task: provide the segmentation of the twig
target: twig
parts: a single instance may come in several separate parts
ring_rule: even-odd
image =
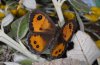
[[[15,3],[15,2],[13,2],[7,5],[5,9],[5,12],[7,12],[7,10],[8,10],[9,6]],[[8,14],[6,13],[6,14]]]
[[[62,6],[62,4],[67,0],[63,0],[60,2],[60,6]]]
[[[22,6],[23,0],[20,0],[19,3],[18,8],[17,6],[17,10]]]

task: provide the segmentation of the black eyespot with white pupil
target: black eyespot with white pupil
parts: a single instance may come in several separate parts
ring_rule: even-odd
[[[37,20],[41,20],[42,19],[42,15],[39,15],[37,18]]]

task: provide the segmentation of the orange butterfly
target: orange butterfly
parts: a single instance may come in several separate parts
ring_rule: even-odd
[[[30,17],[29,28],[30,29],[29,32],[30,32],[28,36],[28,44],[29,48],[31,51],[32,52],[36,54],[40,54],[40,55],[44,53],[45,51],[49,50],[49,53],[48,58],[54,59],[57,58],[61,57],[61,55],[65,52],[67,44],[70,40],[72,36],[75,31],[75,21],[68,21],[62,28],[58,29],[58,28],[49,16],[40,10],[35,10],[31,13]]]

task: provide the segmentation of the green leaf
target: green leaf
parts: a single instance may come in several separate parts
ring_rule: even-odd
[[[5,4],[10,4],[17,1],[12,0],[3,0],[7,3]]]
[[[28,30],[28,25],[29,17],[29,13],[27,13],[23,18],[18,27],[17,35],[18,39],[22,39],[26,34]]]
[[[73,7],[79,11],[79,12],[83,12],[88,13],[89,12],[89,8],[88,5],[83,2],[84,1],[78,0],[69,0],[69,1]]]
[[[19,62],[21,65],[32,65],[32,61],[27,59],[25,60],[23,60]]]
[[[18,25],[19,25],[21,20],[23,19],[21,18],[20,18],[16,20],[11,24],[11,30],[9,34],[10,35],[12,35],[10,36],[16,38],[17,37],[17,33]]]
[[[100,0],[95,0],[96,6],[99,7],[100,7]]]

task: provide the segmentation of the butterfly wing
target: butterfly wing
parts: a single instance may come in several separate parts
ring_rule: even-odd
[[[73,35],[73,32],[74,34],[76,30],[76,26],[77,26],[75,21],[67,21],[69,22],[65,24],[62,29],[62,35],[63,39],[67,42],[70,40]]]
[[[43,12],[39,10],[35,10],[32,14],[31,12],[30,19],[30,25],[29,26],[31,31],[34,32],[43,32],[54,33],[55,32],[55,28],[56,28],[54,23],[52,21],[48,15]]]
[[[64,52],[65,50],[65,46],[66,46],[63,42],[61,43],[57,43],[57,46],[56,44],[54,48],[53,48],[51,52],[51,56],[52,58],[56,58],[61,57],[61,56]]]
[[[61,31],[58,32],[60,33],[57,33],[53,42],[53,45],[51,45],[50,55],[50,59],[54,59],[59,58],[62,56],[66,49],[66,46],[67,42],[65,41],[64,40],[61,35]]]
[[[29,28],[30,30],[28,31],[32,33],[33,34],[29,34],[28,40],[29,42],[28,43],[30,46],[32,50],[33,48],[33,52],[34,50],[37,54],[39,52],[42,53],[43,52],[45,48],[47,48],[51,41],[55,33],[56,29],[55,24],[54,24],[49,16],[43,12],[39,10],[35,10],[31,13],[30,17]],[[34,44],[34,40],[35,42],[37,44]],[[36,36],[33,35],[36,34]]]
[[[67,45],[67,44],[70,40],[73,35],[74,32],[75,34],[76,26],[77,28],[76,21],[69,21],[66,23],[65,24],[63,27],[61,33],[59,30],[60,34],[58,36],[57,38],[56,36],[57,40],[51,50],[51,54],[50,52],[51,58],[58,58],[62,56],[65,51],[66,53]]]
[[[47,47],[48,49],[48,46],[51,41],[53,37],[54,36],[49,34],[35,33],[29,33],[28,41],[28,45],[31,51],[37,53],[37,54],[41,54]]]

